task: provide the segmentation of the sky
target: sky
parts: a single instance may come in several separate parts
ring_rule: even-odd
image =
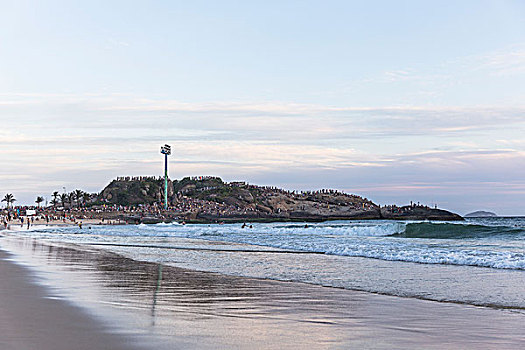
[[[51,200],[51,192],[78,189],[97,193],[116,176],[139,175],[163,175],[163,160],[160,145],[171,144],[170,178],[198,175],[219,175],[226,181],[239,180],[261,185],[273,185],[295,190],[333,188],[361,195],[379,204],[407,204],[410,200],[462,213],[483,209],[502,215],[525,215],[525,1],[512,1],[284,1],[52,1],[0,1],[0,194],[13,193],[20,204],[32,204],[38,194]]]

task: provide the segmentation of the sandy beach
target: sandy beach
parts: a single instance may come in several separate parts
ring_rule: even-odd
[[[0,296],[0,348],[6,350],[21,350],[40,349],[44,350],[97,349],[140,349],[133,344],[132,338],[110,332],[107,325],[89,315],[85,312],[63,299],[52,298],[48,289],[36,283],[34,277],[29,270],[10,261],[10,255],[4,251],[0,250],[0,277],[1,281]]]
[[[105,222],[100,219],[79,219],[75,221],[67,220],[54,220],[52,219],[47,222],[41,219],[35,221],[30,224],[30,228],[42,227],[49,226],[78,226],[80,222],[83,228],[88,228],[93,225],[123,224],[124,222],[116,220],[105,221]],[[25,218],[23,225],[19,220],[15,220],[11,219],[13,220],[8,221],[8,228],[12,230],[27,230],[27,222]]]
[[[388,296],[306,284],[227,276],[132,260],[100,250],[49,245],[30,238],[4,237],[0,239],[0,270],[2,279],[0,328],[2,349],[133,349],[137,343],[153,349],[192,348],[200,349],[223,348],[252,349],[308,348],[325,349],[343,348],[388,349],[396,348],[411,349],[519,349],[525,344],[525,318],[523,314],[503,310]]]

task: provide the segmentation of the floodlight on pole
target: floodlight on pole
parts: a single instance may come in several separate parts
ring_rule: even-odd
[[[165,145],[161,147],[161,154],[164,154],[165,158],[165,182],[164,201],[164,206],[166,210],[168,206],[168,155],[171,155],[171,146],[170,146],[166,144]]]

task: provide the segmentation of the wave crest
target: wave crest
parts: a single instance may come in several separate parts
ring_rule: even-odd
[[[458,239],[481,238],[496,236],[517,235],[525,233],[524,229],[501,226],[491,226],[468,224],[434,223],[408,223],[403,233],[394,233],[393,236],[408,238],[446,239]]]

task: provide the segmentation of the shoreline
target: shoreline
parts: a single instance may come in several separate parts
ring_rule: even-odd
[[[0,274],[2,281],[0,293],[0,348],[8,350],[31,349],[52,350],[89,349],[141,349],[135,344],[133,339],[117,333],[99,320],[90,316],[83,310],[62,299],[54,297],[50,291],[43,286],[35,282],[30,269],[11,261],[12,255],[0,247]]]
[[[73,226],[69,229],[49,227],[49,232],[35,227],[34,236],[51,237],[66,244],[78,244],[97,249],[102,249],[139,260],[149,261],[178,262],[177,266],[202,271],[215,271],[234,276],[244,276],[256,278],[265,278],[284,281],[290,280],[350,290],[378,293],[387,295],[502,309],[521,310],[525,308],[521,292],[525,276],[521,267],[513,267],[511,260],[506,266],[490,264],[486,261],[476,264],[464,257],[448,262],[427,261],[410,256],[393,259],[384,254],[348,254],[328,249],[313,250],[278,244],[258,245],[257,239],[250,241],[214,237],[217,230],[228,233],[252,236],[263,235],[272,227],[254,225],[253,234],[239,226],[222,227],[216,224],[211,227],[174,225],[144,225],[140,227],[130,225],[126,226],[93,226],[91,230],[80,230]],[[302,230],[303,225],[281,226],[276,227],[306,233],[310,230]],[[380,230],[380,237],[387,237],[395,244],[401,241],[396,234],[384,236],[384,230]],[[29,238],[34,235],[29,231],[21,230],[17,236]],[[399,228],[387,222],[387,230],[396,232]],[[414,282],[423,275],[429,279],[419,284]],[[229,256],[221,260],[213,260],[222,253]],[[305,268],[305,274],[301,275],[295,273]],[[309,225],[314,234],[320,231]],[[361,271],[378,271],[372,275]],[[273,258],[265,258],[269,253],[273,254]],[[368,232],[367,224],[363,223],[365,231]],[[150,259],[157,254],[158,260]],[[437,284],[438,279],[445,284]],[[446,283],[449,288],[442,289]],[[237,245],[249,245],[244,248]],[[131,237],[125,232],[132,232]]]
[[[124,218],[106,218],[102,222],[102,218],[78,219],[75,222],[59,220],[50,220],[49,222],[37,221],[31,224],[29,228],[50,226],[57,227],[78,227],[78,222],[82,223],[83,228],[88,228],[89,226],[108,225],[130,225],[130,226],[143,224],[148,225],[153,225],[161,223],[169,224],[178,223],[197,225],[226,224],[277,223],[318,223],[338,221],[378,221],[376,220],[397,222],[406,221],[420,221],[437,222],[458,221],[460,220],[448,220],[421,218],[419,219],[412,218],[408,219],[404,218],[385,218],[381,219],[369,218],[347,218],[343,217],[339,218],[271,218],[252,218],[248,220],[232,218],[219,218],[216,220],[196,219],[184,220],[165,220],[161,219],[149,220],[152,218],[148,218],[143,222],[130,222]],[[12,220],[8,222],[8,230],[24,231],[28,229],[25,221],[22,226],[18,220]],[[0,225],[0,231],[5,229],[3,225]]]
[[[133,260],[104,250],[88,250],[14,238],[5,246],[12,248],[19,244],[18,251],[26,254],[15,259],[19,261],[47,262],[52,256],[54,263],[42,269],[49,268],[57,280],[50,283],[55,288],[95,291],[94,307],[110,311],[112,305],[119,305],[114,312],[128,311],[139,320],[153,320],[146,327],[142,321],[137,325],[128,326],[126,334],[136,334],[146,330],[170,339],[168,349],[185,341],[186,348],[214,348],[218,343],[227,348],[280,348],[285,345],[290,348],[313,347],[320,348],[349,347],[386,349],[400,347],[412,349],[421,348],[437,349],[454,348],[476,349],[491,344],[501,349],[517,348],[517,344],[523,344],[525,339],[519,329],[524,329],[524,315],[504,310],[407,298],[293,282],[231,276]],[[85,296],[73,294],[70,298],[82,300]],[[26,269],[21,275],[30,275],[31,269]],[[177,332],[173,335],[170,330],[176,328]]]

